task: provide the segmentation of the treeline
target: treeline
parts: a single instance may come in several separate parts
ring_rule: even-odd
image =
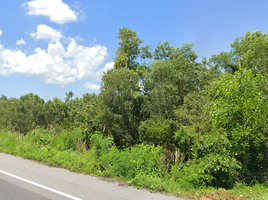
[[[96,137],[94,133],[101,133],[104,138],[112,138],[114,143],[119,150],[129,149],[138,147],[142,144],[154,145],[158,152],[161,147],[162,155],[160,159],[164,160],[166,172],[174,181],[184,181],[196,186],[207,185],[229,188],[233,187],[235,183],[240,182],[250,185],[267,180],[268,164],[267,156],[268,152],[268,76],[268,35],[258,31],[252,33],[248,32],[242,37],[236,39],[231,45],[231,51],[213,55],[208,59],[204,58],[201,63],[196,61],[198,55],[192,50],[193,44],[184,44],[179,47],[172,47],[168,41],[159,44],[152,53],[149,46],[142,46],[143,40],[136,36],[136,32],[126,28],[121,28],[117,37],[119,41],[116,53],[114,69],[110,70],[103,74],[100,95],[86,94],[81,98],[75,97],[73,92],[66,93],[65,101],[57,98],[46,102],[36,94],[27,94],[18,99],[4,96],[0,97],[0,125],[2,129],[27,135],[27,133],[37,128],[45,130],[43,134],[52,133],[56,135],[66,131],[81,130],[83,141],[90,150],[92,143],[92,136]]]

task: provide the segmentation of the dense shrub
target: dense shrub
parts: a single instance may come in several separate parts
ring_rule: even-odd
[[[123,177],[129,180],[133,179],[138,175],[153,175],[159,178],[163,173],[163,163],[161,163],[162,147],[156,147],[153,145],[147,145],[141,144],[130,148],[126,148],[122,150],[119,149],[115,146],[113,146],[113,141],[112,137],[103,137],[101,133],[97,133],[92,135],[92,148],[94,151],[95,157],[99,162],[100,166],[109,173],[114,174],[120,177]]]

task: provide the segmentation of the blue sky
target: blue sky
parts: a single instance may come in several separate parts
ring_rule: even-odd
[[[126,27],[136,31],[138,36],[145,41],[143,45],[151,45],[152,52],[159,42],[170,41],[172,46],[178,46],[186,42],[194,42],[194,49],[199,57],[199,61],[203,57],[209,57],[222,51],[230,51],[230,45],[236,38],[244,35],[246,31],[262,30],[264,33],[268,32],[268,1],[262,0],[168,0],[163,1],[153,0],[139,0],[135,1],[117,0],[110,1],[106,0],[33,0],[29,1],[19,0],[1,1],[0,12],[0,93],[10,97],[18,98],[23,95],[32,92],[47,100],[57,97],[64,100],[65,92],[73,91],[79,97],[86,93],[99,93],[99,89],[102,73],[113,66],[114,51],[118,48],[116,37],[120,28]]]

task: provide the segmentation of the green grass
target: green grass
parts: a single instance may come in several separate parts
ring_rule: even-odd
[[[110,143],[111,138],[102,139],[96,136],[94,145],[91,150],[86,150],[85,145],[79,139],[79,131],[67,134],[72,134],[72,140],[66,142],[61,138],[67,138],[65,132],[59,135],[55,135],[48,133],[43,133],[43,130],[35,130],[26,137],[22,137],[17,134],[10,134],[5,131],[0,132],[0,152],[2,152],[10,154],[45,163],[52,166],[62,167],[72,171],[91,175],[108,177],[134,185],[138,188],[144,187],[152,191],[161,191],[173,194],[177,196],[188,198],[197,199],[204,197],[211,199],[221,200],[234,199],[253,199],[268,200],[268,184],[256,184],[250,187],[238,183],[233,189],[227,190],[210,187],[195,188],[186,182],[175,182],[173,178],[162,170],[164,167],[158,162],[160,154],[160,150],[151,146],[142,145],[121,151],[114,147],[110,148],[106,148]]]

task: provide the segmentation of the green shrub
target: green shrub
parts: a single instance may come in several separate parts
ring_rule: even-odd
[[[94,152],[95,158],[98,162],[99,159],[102,155],[103,154],[107,153],[109,149],[113,144],[113,138],[112,136],[106,137],[104,138],[102,134],[100,132],[96,131],[91,137],[90,139],[91,143],[91,147]]]
[[[196,187],[212,185],[217,187],[232,188],[238,179],[238,174],[237,172],[240,166],[234,158],[232,158],[226,154],[210,154],[198,159],[193,160],[193,161],[183,165],[179,168],[174,166],[171,172],[175,178],[176,182],[182,182],[180,181],[189,182],[192,186]]]
[[[27,141],[31,142],[32,144],[47,145],[51,145],[53,141],[53,134],[50,132],[44,129],[39,127],[38,125],[36,128],[28,133],[27,134]]]
[[[233,154],[232,157],[236,158],[241,164],[242,168],[239,172],[241,175],[241,180],[245,180],[249,185],[252,180],[264,181],[267,180],[268,162],[267,163],[268,145],[268,138],[267,134],[268,130],[268,104],[267,91],[268,77],[266,76],[253,74],[251,70],[241,70],[232,75],[225,74],[216,82],[214,87],[211,91],[215,96],[206,106],[205,111],[210,119],[215,130],[221,131],[221,134],[224,134],[229,141],[228,150]]]
[[[46,129],[41,129],[43,128],[35,127],[37,128],[31,131],[27,134],[26,140],[32,143],[33,144],[35,144],[43,146],[50,146],[55,148],[61,151],[68,150],[83,150],[87,147],[85,143],[86,137],[80,129],[76,129],[72,131],[69,132],[65,131],[62,132],[57,134]]]
[[[83,130],[77,129],[70,132],[62,132],[56,135],[54,135],[53,146],[62,151],[71,149],[72,150],[85,150],[86,146],[85,141],[86,143],[86,135],[81,131]]]
[[[127,178],[128,179],[133,179],[136,175],[141,174],[149,174],[147,175],[153,174],[157,176],[161,176],[161,167],[164,165],[161,165],[160,159],[162,151],[161,147],[156,147],[152,145],[145,145],[141,144],[131,148],[127,148],[123,150],[120,150],[115,147],[110,148],[108,152],[102,155],[100,158],[101,163],[105,166],[105,168],[118,176]]]

